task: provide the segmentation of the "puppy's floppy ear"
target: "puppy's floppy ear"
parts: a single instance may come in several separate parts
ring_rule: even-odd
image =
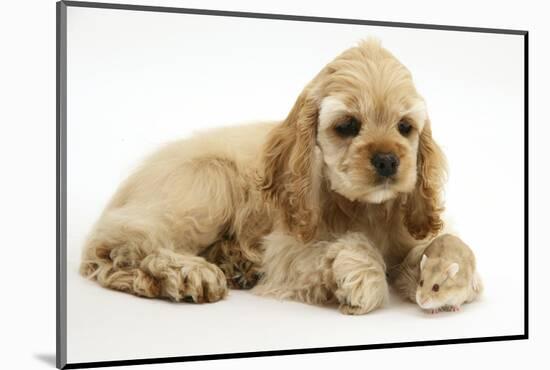
[[[415,187],[412,193],[408,195],[404,207],[404,224],[411,235],[418,240],[423,239],[430,235],[435,235],[443,228],[443,222],[440,217],[441,213],[444,210],[441,198],[442,187],[445,180],[446,170],[445,158],[441,150],[432,137],[431,129],[429,119],[420,135],[419,141],[417,163],[417,179]]]
[[[266,200],[273,203],[282,213],[284,225],[290,233],[305,242],[312,240],[315,235],[319,216],[319,175],[315,158],[316,143],[315,139],[318,116],[318,104],[310,97],[306,88],[298,98],[288,116],[283,123],[272,130],[264,146],[262,156],[262,172],[260,172],[259,185]]]

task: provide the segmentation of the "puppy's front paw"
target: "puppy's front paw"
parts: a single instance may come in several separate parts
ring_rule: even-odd
[[[352,271],[341,279],[337,280],[338,289],[336,290],[335,295],[340,303],[340,311],[345,314],[356,315],[360,315],[365,314],[383,305],[388,296],[388,287],[383,270],[380,274],[370,269],[357,269],[356,271]]]
[[[388,286],[385,271],[385,264],[382,256],[362,234],[352,233],[339,239],[337,243],[333,244],[327,255],[333,258],[331,268],[334,286],[334,294],[340,303],[340,312],[347,314],[365,314],[381,306],[386,301],[388,294]]]

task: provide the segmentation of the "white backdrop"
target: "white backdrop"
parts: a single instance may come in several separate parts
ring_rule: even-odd
[[[0,60],[2,83],[1,95],[3,104],[0,114],[3,130],[0,161],[6,178],[0,183],[3,211],[0,216],[3,227],[3,266],[0,273],[6,282],[3,288],[2,342],[7,350],[2,363],[15,368],[51,368],[55,357],[55,276],[54,267],[55,253],[55,73],[55,1],[8,2],[1,15],[0,29],[6,57]],[[531,112],[530,235],[530,319],[530,341],[509,342],[384,350],[233,360],[180,364],[148,365],[140,368],[244,369],[294,367],[313,367],[321,369],[363,366],[406,366],[412,368],[424,368],[427,364],[461,370],[472,365],[513,369],[543,360],[549,338],[548,315],[544,312],[549,303],[546,288],[549,282],[546,265],[549,258],[545,216],[549,199],[546,190],[550,185],[550,179],[545,171],[534,171],[544,167],[550,152],[546,143],[549,132],[545,123],[549,76],[547,66],[550,62],[550,55],[547,46],[550,31],[543,3],[532,1],[517,3],[463,1],[453,4],[430,0],[382,2],[375,4],[344,0],[337,2],[296,1],[284,0],[260,2],[245,0],[234,0],[230,4],[222,0],[125,0],[134,3],[354,18],[524,29],[530,29],[530,81]],[[508,317],[498,306],[493,314]],[[426,319],[414,331],[421,332]],[[518,272],[510,269],[511,276]],[[430,103],[432,117],[434,105]]]
[[[68,7],[68,362],[74,362],[331,346],[519,334],[523,334],[523,38],[519,36],[333,24],[78,8]],[[140,159],[161,144],[209,127],[261,119],[280,119],[287,114],[301,89],[324,65],[342,51],[369,36],[375,36],[410,69],[431,113],[434,135],[449,158],[450,175],[446,196],[452,226],[475,251],[487,291],[481,302],[465,307],[463,313],[429,317],[414,306],[395,299],[384,309],[363,317],[343,317],[336,310],[265,299],[234,291],[225,302],[201,307],[139,299],[116,292],[109,292],[83,280],[76,272],[83,240],[114,190]],[[133,331],[139,320],[139,332]]]

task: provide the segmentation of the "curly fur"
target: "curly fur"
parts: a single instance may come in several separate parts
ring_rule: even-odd
[[[364,314],[382,305],[387,295],[386,266],[401,262],[411,249],[438,234],[442,227],[441,214],[443,208],[441,194],[444,177],[444,158],[433,138],[424,102],[414,87],[409,71],[376,41],[370,40],[344,52],[328,65],[305,87],[284,121],[212,130],[191,139],[171,143],[153,155],[122,184],[93,229],[84,248],[81,273],[107,287],[147,297],[164,297],[177,301],[212,302],[225,297],[228,288],[249,288],[256,284],[254,293],[293,299],[314,304],[338,302],[343,313]],[[390,181],[378,177],[370,159],[375,152],[396,153],[400,161],[398,172]],[[355,138],[343,138],[336,135],[335,126],[353,116],[363,125]],[[407,138],[395,128],[402,118],[411,123],[413,130]]]

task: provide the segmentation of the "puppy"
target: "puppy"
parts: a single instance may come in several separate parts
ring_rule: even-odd
[[[433,139],[425,103],[415,88],[409,71],[375,40],[368,40],[344,52],[323,68],[303,90],[285,120],[209,131],[190,139],[171,143],[153,155],[121,185],[90,234],[83,252],[81,274],[107,287],[146,297],[165,297],[176,301],[213,302],[223,298],[229,288],[254,288],[255,293],[317,304],[338,301],[342,313],[364,314],[382,305],[387,295],[386,265],[399,263],[411,248],[437,235],[443,226],[440,216],[443,209],[441,194],[445,171],[443,154]]]

